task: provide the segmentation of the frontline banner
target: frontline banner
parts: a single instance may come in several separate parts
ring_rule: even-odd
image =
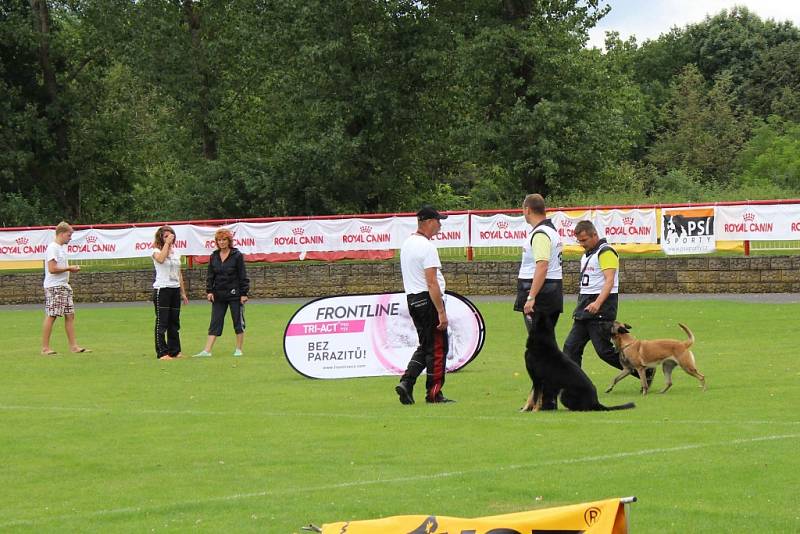
[[[800,205],[794,204],[782,204],[780,205],[749,205],[717,206],[716,211],[716,235],[718,240],[800,240]]]
[[[663,208],[661,212],[662,216],[661,245],[665,253],[669,255],[690,254],[703,254],[712,252],[716,250],[715,228],[715,207],[686,208]]]
[[[539,532],[561,533],[610,534],[624,534],[628,532],[625,506],[619,498],[588,503],[502,515],[468,519],[443,516],[397,516],[368,521],[350,521],[322,525],[322,534],[527,534]]]
[[[287,325],[284,334],[284,352],[289,363],[298,373],[311,378],[329,379],[394,375],[402,375],[418,343],[418,335],[408,311],[405,293],[388,293],[324,297],[307,303],[296,312]],[[449,324],[448,329],[450,349],[447,358],[447,371],[452,372],[464,367],[477,356],[483,346],[485,331],[483,318],[475,306],[463,296],[448,291],[444,297]]]

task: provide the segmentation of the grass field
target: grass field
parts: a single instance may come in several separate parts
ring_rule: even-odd
[[[3,373],[0,377],[0,530],[31,532],[300,532],[301,525],[404,514],[431,514],[476,517],[631,495],[640,499],[631,509],[632,533],[800,532],[800,498],[797,491],[800,436],[800,361],[795,337],[799,305],[701,301],[636,301],[623,299],[621,319],[633,324],[637,337],[683,337],[676,321],[686,322],[695,332],[698,367],[707,377],[709,390],[699,391],[696,380],[677,369],[670,393],[639,398],[637,381],[627,378],[610,394],[599,394],[606,405],[636,400],[637,409],[610,413],[517,413],[529,387],[522,362],[523,324],[508,302],[478,302],[487,324],[486,345],[478,358],[462,371],[448,376],[445,391],[457,404],[400,406],[391,377],[327,381],[305,379],[290,368],[282,353],[282,332],[296,304],[250,304],[245,358],[233,359],[229,323],[211,358],[159,362],[153,357],[151,307],[78,307],[78,340],[95,351],[92,355],[38,356],[41,311],[1,309]],[[209,316],[209,306],[194,301],[182,313],[184,353],[200,350]],[[583,365],[602,393],[615,374],[588,349]],[[63,354],[66,345],[61,321],[54,332],[54,348]],[[570,323],[565,316],[557,329],[562,342]],[[659,371],[653,389],[664,385]]]

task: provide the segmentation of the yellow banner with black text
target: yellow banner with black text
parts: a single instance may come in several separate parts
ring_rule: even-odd
[[[621,499],[610,499],[594,502],[494,516],[474,518],[460,518],[444,516],[429,516],[419,515],[397,516],[374,520],[340,522],[322,525],[322,534],[534,534],[542,532],[565,534],[627,534],[627,522],[625,505]]]

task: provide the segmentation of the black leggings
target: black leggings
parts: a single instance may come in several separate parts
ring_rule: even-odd
[[[226,312],[229,306],[234,329],[236,334],[240,334],[244,332],[245,328],[244,306],[238,298],[234,300],[228,301],[217,298],[212,302],[212,314],[208,334],[215,336],[222,336],[224,320]]]
[[[155,309],[155,343],[156,357],[159,358],[165,355],[175,356],[181,352],[181,346],[179,333],[180,327],[180,311],[181,303],[180,288],[160,288],[153,291],[153,301]]]

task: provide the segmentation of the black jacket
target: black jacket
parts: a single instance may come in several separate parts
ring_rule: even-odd
[[[242,296],[247,296],[249,291],[249,280],[246,273],[244,255],[235,248],[231,248],[229,255],[223,263],[218,249],[211,254],[207,272],[206,291],[232,300]]]

